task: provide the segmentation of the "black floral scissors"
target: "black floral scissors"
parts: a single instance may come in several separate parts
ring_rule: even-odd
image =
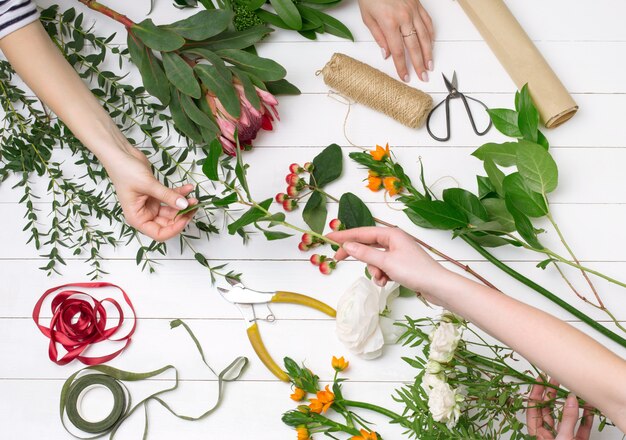
[[[487,110],[488,108],[482,101],[468,96],[458,91],[458,84],[456,72],[453,73],[452,82],[446,76],[442,74],[444,82],[449,93],[446,98],[436,105],[430,112],[427,119],[426,127],[428,132],[433,139],[444,142],[449,140],[451,132],[450,125],[450,100],[459,98],[462,100],[474,132],[479,136],[483,136],[488,132],[492,125],[491,119],[488,125],[483,131],[478,131],[475,121],[467,100],[469,99],[478,103]],[[446,134],[444,138],[434,135],[430,127],[430,121],[434,112],[445,102],[446,122]]]

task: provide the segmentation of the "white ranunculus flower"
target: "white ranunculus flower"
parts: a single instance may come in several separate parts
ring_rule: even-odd
[[[439,385],[440,382],[445,382],[444,378],[442,373],[434,374],[426,372],[422,378],[421,385],[427,394],[430,394],[431,390]]]
[[[449,384],[443,381],[435,381],[430,391],[428,402],[428,406],[434,421],[446,423],[447,427],[451,429],[455,426],[461,413],[460,404],[463,400],[463,396],[458,393],[456,389],[452,389]]]
[[[429,359],[442,363],[447,363],[451,361],[454,356],[455,351],[461,338],[461,331],[457,325],[447,322],[441,322],[437,327],[430,335],[431,345],[430,343]]]
[[[389,283],[384,287],[379,287],[365,277],[361,277],[342,295],[337,304],[336,331],[338,338],[352,353],[367,359],[372,359],[382,355],[382,348],[385,343],[395,342],[399,336],[395,332],[392,319],[380,315],[399,294],[399,286],[395,283]]]

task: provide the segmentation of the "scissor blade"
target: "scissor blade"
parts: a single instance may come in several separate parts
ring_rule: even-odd
[[[456,72],[455,70],[453,73],[452,84],[452,88],[453,86],[454,90],[458,90],[458,84]]]
[[[442,74],[443,79],[446,87],[449,93],[452,93],[455,89],[454,85],[448,79],[445,75],[446,74]],[[454,78],[456,77],[452,77]],[[454,83],[454,79],[453,80]]]
[[[241,286],[234,286],[233,288],[229,289],[218,287],[218,290],[225,299],[234,304],[261,304],[270,302],[275,293],[276,292],[260,292],[248,289]]]

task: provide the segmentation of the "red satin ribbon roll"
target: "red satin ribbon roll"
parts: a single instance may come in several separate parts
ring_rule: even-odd
[[[136,327],[136,314],[133,306],[128,296],[119,286],[104,282],[92,282],[88,283],[74,283],[57,286],[46,291],[35,305],[33,312],[33,319],[41,332],[50,339],[49,348],[49,358],[58,365],[64,365],[75,359],[87,365],[97,365],[110,361],[120,354],[130,343]],[[122,308],[114,298],[106,298],[100,301],[88,294],[71,288],[101,288],[112,287],[119,289],[133,314],[133,325],[129,332],[120,338],[112,339],[124,323],[124,316]],[[116,342],[125,342],[124,346],[118,350],[105,356],[93,357],[81,355],[89,346],[106,340]],[[46,298],[57,291],[51,303],[52,317],[48,328],[40,323],[39,319],[41,308]],[[105,303],[109,303],[117,310],[119,315],[116,325],[107,328],[107,316]],[[58,355],[57,344],[62,346],[68,352],[59,359]]]

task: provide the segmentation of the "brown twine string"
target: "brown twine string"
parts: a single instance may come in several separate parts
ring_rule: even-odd
[[[411,128],[418,128],[423,125],[433,105],[432,99],[428,94],[407,85],[366,64],[340,53],[335,53],[331,59],[321,71],[325,83],[333,89],[354,101],[365,105],[375,110],[383,113]]]

